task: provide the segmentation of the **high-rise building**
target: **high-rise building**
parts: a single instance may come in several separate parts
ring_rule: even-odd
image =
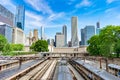
[[[64,47],[64,34],[60,33],[56,33],[55,38],[56,47]]]
[[[13,26],[14,18],[14,14],[12,13],[7,9],[0,4],[0,22],[4,23],[12,27]]]
[[[72,47],[79,47],[79,43],[78,34],[78,22],[77,24],[78,18],[74,16],[73,18],[72,16],[71,23],[71,41]]]
[[[67,27],[68,26],[64,25],[62,31],[64,35],[64,46],[67,46]]]
[[[49,39],[47,40],[48,44],[49,45],[54,46],[54,39]]]
[[[98,21],[96,24],[97,28],[100,28],[100,23]]]
[[[83,29],[81,29],[81,45],[85,45],[85,30]]]
[[[95,35],[95,26],[91,25],[86,26],[84,29],[81,29],[81,39],[82,45],[88,45],[87,41],[94,35]]]
[[[16,10],[17,8],[16,12],[15,23],[17,27],[23,30],[24,30],[24,26],[25,18],[25,9],[23,5],[21,5],[17,6]]]
[[[96,34],[99,35],[100,31],[100,23],[98,21],[96,24]]]
[[[38,39],[38,29],[34,29],[33,38],[34,36],[34,41],[37,41]]]
[[[24,41],[25,37],[24,32],[22,29],[15,27],[13,28],[12,37],[12,42],[16,44],[24,44],[24,43],[25,39]]]
[[[8,25],[4,23],[0,22],[0,35],[1,33],[4,37],[5,36],[9,43],[12,43],[12,27],[11,27]]]
[[[44,28],[45,27],[41,26],[41,40],[44,40],[45,39],[44,32]]]

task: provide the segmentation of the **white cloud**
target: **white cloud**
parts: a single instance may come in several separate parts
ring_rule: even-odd
[[[2,5],[15,14],[16,10],[16,6],[12,3],[12,0],[0,0],[0,4]]]
[[[47,2],[44,0],[24,0],[25,2],[32,6],[35,10],[43,12],[43,13],[52,14],[53,12],[50,7],[49,7]]]
[[[65,13],[63,12],[59,13],[55,13],[51,14],[48,18],[49,21],[55,20],[59,18],[63,18],[64,15],[65,17]]]
[[[91,2],[88,0],[81,0],[83,1],[76,5],[77,8],[83,7],[87,7],[91,5]]]
[[[115,1],[118,1],[116,0],[107,0],[105,1],[109,4]]]
[[[60,27],[60,25],[58,25],[58,24],[51,22],[60,18],[63,18],[64,14],[64,13],[53,14],[48,17],[42,16],[41,16],[38,14],[33,13],[28,11],[26,11],[25,15],[26,17],[26,21],[25,19],[26,23],[25,21],[25,27],[28,29],[40,28],[40,26],[49,27],[49,28],[54,27]]]

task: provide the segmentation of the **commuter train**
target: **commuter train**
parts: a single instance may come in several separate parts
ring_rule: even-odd
[[[120,66],[115,64],[109,64],[108,67],[110,73],[120,78]]]
[[[77,60],[72,60],[68,62],[85,78],[85,80],[120,80],[120,78],[117,77],[109,73],[104,70],[101,70],[94,67],[88,64],[83,61]]]

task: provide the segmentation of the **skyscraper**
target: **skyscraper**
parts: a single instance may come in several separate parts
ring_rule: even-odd
[[[95,35],[95,26],[91,25],[86,26],[84,29],[81,29],[81,44],[84,45],[88,45],[87,41],[94,35]]]
[[[3,6],[0,4],[0,22],[1,22],[10,26],[13,27],[14,16],[15,15]]]
[[[77,20],[78,20],[76,16],[74,16],[73,18],[72,16],[71,23],[71,39],[72,47],[78,47],[79,45],[78,33],[78,29]]]
[[[66,25],[64,25],[62,31],[64,35],[64,45],[67,46],[67,29]]]
[[[12,43],[12,27],[11,27],[8,25],[4,23],[0,22],[0,35],[1,33],[4,37],[5,36],[9,43]]]
[[[99,35],[100,31],[100,23],[98,21],[96,24],[96,34]]]
[[[100,23],[98,21],[96,24],[97,28],[100,28]]]
[[[36,42],[38,39],[38,30],[36,29],[34,29],[34,38]]]
[[[44,35],[44,28],[45,27],[41,26],[41,40],[44,40],[45,36]]]
[[[81,29],[81,45],[85,45],[85,30],[83,29]]]
[[[55,38],[56,47],[64,47],[64,34],[60,33],[56,33]]]
[[[24,26],[25,16],[25,9],[23,5],[19,5],[18,7],[17,5],[16,12],[15,23],[17,27],[23,30],[24,30]]]

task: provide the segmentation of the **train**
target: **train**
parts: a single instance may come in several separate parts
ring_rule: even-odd
[[[69,62],[82,76],[83,78],[84,76],[85,80],[120,80],[120,78],[117,77],[107,72],[107,71],[96,68],[93,66],[88,64],[83,61],[79,60],[70,60]]]
[[[110,73],[120,78],[120,66],[116,64],[108,64],[108,69]]]

